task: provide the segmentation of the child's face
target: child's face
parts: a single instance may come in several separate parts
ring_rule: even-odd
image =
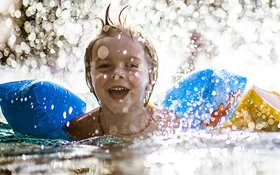
[[[91,76],[91,82],[96,94],[101,101],[104,108],[106,108],[115,113],[125,113],[130,112],[132,106],[138,108],[143,107],[146,90],[149,83],[148,65],[145,56],[144,50],[141,44],[136,39],[132,40],[130,36],[121,33],[116,36],[112,37],[107,36],[98,40],[94,45],[92,51]]]

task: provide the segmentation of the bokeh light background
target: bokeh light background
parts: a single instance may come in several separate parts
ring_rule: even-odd
[[[90,103],[96,105],[93,96],[89,95],[89,91],[86,85],[84,75],[83,57],[86,46],[100,30],[100,23],[95,17],[104,18],[105,8],[111,3],[111,9],[110,13],[113,21],[117,20],[119,11],[125,6],[129,6],[124,13],[127,18],[127,23],[133,25],[141,25],[152,40],[158,52],[160,60],[159,79],[152,98],[152,102],[161,102],[163,94],[177,80],[194,70],[208,68],[223,69],[248,77],[248,89],[252,84],[268,90],[280,91],[279,77],[280,73],[279,57],[280,53],[280,45],[279,0],[209,0],[205,1],[199,0],[116,0],[112,1],[106,0],[83,0],[79,1],[67,0],[36,1],[32,0],[2,0],[0,7],[0,64],[0,83],[16,80],[35,78],[53,81],[73,91]]]

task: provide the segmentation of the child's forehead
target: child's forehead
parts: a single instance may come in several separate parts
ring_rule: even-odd
[[[100,51],[104,52],[108,52],[108,55],[113,54],[117,54],[119,53],[125,55],[127,54],[130,55],[140,56],[138,55],[144,56],[144,48],[141,43],[137,40],[133,39],[132,37],[122,33],[117,34],[119,35],[109,36],[105,36],[97,40],[93,46],[92,50],[92,54],[95,56],[98,56],[98,52]]]

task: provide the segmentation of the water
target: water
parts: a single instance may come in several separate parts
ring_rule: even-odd
[[[196,131],[192,130],[167,137],[155,137],[145,140],[125,140],[118,138],[101,137],[72,143],[59,140],[46,140],[15,135],[7,126],[0,124],[0,174],[169,174],[234,174],[258,175],[265,174],[278,174],[280,159],[280,137],[278,133],[260,133],[245,131],[236,131],[222,134],[210,130]],[[129,1],[115,0],[112,4],[111,14],[112,18],[116,17],[121,7],[129,5],[127,22],[141,24],[153,40],[159,55],[160,61],[159,78],[151,100],[155,103],[160,103],[164,92],[180,77],[193,70],[207,68],[221,68],[247,77],[249,82],[247,88],[252,84],[264,89],[280,92],[279,74],[280,27],[278,18],[280,4],[279,0],[271,1],[246,1],[242,2],[238,0],[222,1],[170,1],[134,0]],[[25,37],[21,37],[15,27],[17,19],[22,19],[17,6],[8,12],[7,7],[11,1],[4,0],[0,7],[0,22],[1,26],[0,47],[0,61],[7,57],[7,64],[0,67],[0,83],[30,78],[37,78],[51,80],[75,92],[88,103],[88,110],[96,107],[97,103],[89,93],[84,79],[83,60],[83,54],[85,46],[98,30],[94,16],[104,16],[104,11],[110,0],[85,0],[74,3],[76,1],[51,1],[46,5],[29,1],[23,1],[26,8],[32,6],[25,15],[37,12],[39,17],[37,21],[44,19],[45,11],[52,12],[57,2],[61,3],[62,11],[58,10],[56,19],[51,18],[53,13],[48,14],[50,18],[46,18],[44,25],[40,23],[36,25],[30,23],[23,33]],[[15,61],[13,52],[3,49],[7,47],[5,41],[13,51],[19,54],[22,59]],[[46,52],[43,46],[49,47],[50,51]],[[36,29],[31,31],[33,25]],[[34,45],[36,38],[38,43]]]
[[[219,134],[213,131],[190,131],[170,136],[155,137],[144,140],[126,140],[118,138],[109,138],[107,137],[95,138],[72,143],[59,140],[48,140],[31,138],[20,136],[15,136],[6,126],[1,126],[0,161],[0,173],[5,174],[110,174],[204,174],[265,174],[277,174],[280,170],[279,164],[280,162],[280,138],[278,133],[260,133],[244,131],[238,131]]]

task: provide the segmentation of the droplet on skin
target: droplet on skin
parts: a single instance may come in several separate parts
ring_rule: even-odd
[[[100,59],[104,59],[108,56],[109,52],[108,48],[106,46],[103,46],[99,47],[99,48],[97,52],[97,54]]]
[[[104,74],[103,78],[106,79],[107,78],[107,74]]]
[[[99,129],[96,129],[95,132],[95,134],[99,134],[100,130],[99,132]]]
[[[138,77],[139,76],[139,72],[135,72],[135,76]]]
[[[124,103],[123,102],[122,98],[121,100],[119,100],[120,103]]]
[[[127,54],[127,50],[123,50],[123,55],[126,55]]]
[[[115,75],[114,78],[116,80],[118,80],[120,77],[117,75]]]
[[[134,58],[132,58],[129,60],[133,62],[134,60]]]
[[[124,107],[123,110],[124,113],[127,113],[128,112],[128,108],[126,107]]]

